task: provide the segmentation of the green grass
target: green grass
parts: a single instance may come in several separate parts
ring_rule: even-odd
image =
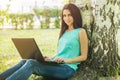
[[[30,37],[35,38],[36,41],[39,47],[44,54],[42,55],[46,55],[50,57],[51,57],[56,53],[57,47],[58,37],[59,33],[59,29],[40,29],[42,30],[38,29],[40,30],[0,30],[0,72],[4,71],[5,70],[13,65],[19,61],[20,61],[21,58],[20,57],[17,50],[16,49],[11,39],[11,38],[18,37],[23,37],[21,38],[25,37],[32,38]]]

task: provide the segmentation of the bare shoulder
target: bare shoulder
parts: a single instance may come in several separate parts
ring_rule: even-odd
[[[81,28],[79,32],[80,35],[84,35],[85,34],[86,36],[86,30],[83,28]]]
[[[79,32],[79,35],[81,46],[83,42],[84,46],[86,44],[88,44],[88,39],[86,30],[83,28],[81,28]]]

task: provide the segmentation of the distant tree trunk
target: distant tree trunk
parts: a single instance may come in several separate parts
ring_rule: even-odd
[[[81,10],[83,18],[83,27],[86,28],[88,34],[89,42],[89,47],[88,60],[85,62],[81,63],[81,65],[79,65],[79,69],[75,76],[70,79],[71,80],[98,80],[99,77],[104,76],[115,76],[119,75],[120,63],[120,57],[118,54],[118,47],[116,39],[117,28],[117,24],[118,18],[117,20],[118,15],[119,7],[120,0],[69,0],[69,2],[76,4]]]

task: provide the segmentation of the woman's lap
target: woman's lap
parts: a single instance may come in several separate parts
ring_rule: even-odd
[[[53,77],[57,78],[55,77],[60,78],[67,78],[72,76],[75,72],[73,69],[68,66],[64,64],[53,65],[41,63],[37,62],[39,61],[33,60],[32,59],[28,61],[30,62],[30,63],[35,66],[34,68],[34,72],[35,74],[44,76],[48,77],[52,77],[55,78]]]
[[[61,79],[66,79],[72,76],[73,76],[73,75],[75,72],[73,69],[68,66],[64,64],[52,65],[48,64],[44,64],[37,61],[33,59],[25,59],[27,60],[22,60],[17,64],[11,68],[5,71],[2,75],[5,77],[7,77],[8,80],[13,79],[13,78],[17,80],[21,79],[21,77],[23,77],[22,79],[24,80],[28,78],[31,74],[35,74],[40,75],[45,77],[54,78],[59,78],[56,80]],[[8,76],[4,76],[7,74],[8,75],[8,72],[9,74],[10,72],[9,76]],[[14,73],[11,74],[11,72],[12,72]]]

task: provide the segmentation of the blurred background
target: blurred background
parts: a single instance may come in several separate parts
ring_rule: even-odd
[[[25,29],[46,28],[59,28],[60,24],[59,25],[60,19],[60,13],[61,9],[63,6],[67,1],[68,0],[0,0],[0,29]]]

